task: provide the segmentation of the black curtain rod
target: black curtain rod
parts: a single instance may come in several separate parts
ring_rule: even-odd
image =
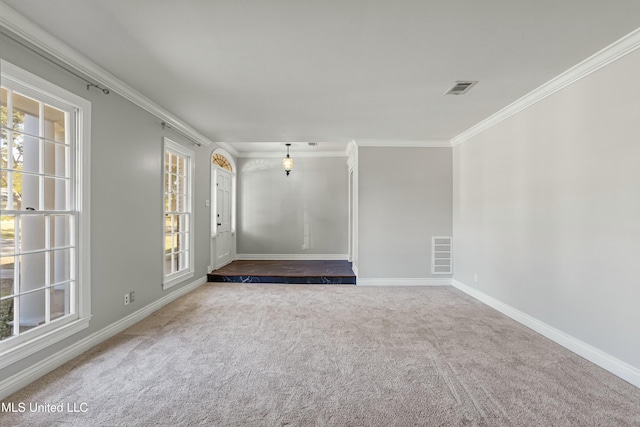
[[[202,144],[181,131],[172,127],[172,126],[167,123],[163,121],[161,124],[164,130],[166,128],[178,134],[187,139],[194,144],[200,147],[202,146]]]

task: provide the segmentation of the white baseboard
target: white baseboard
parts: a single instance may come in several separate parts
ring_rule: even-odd
[[[456,280],[452,280],[452,285],[456,288],[500,312],[546,337],[573,352],[630,383],[637,387],[640,387],[640,369],[632,366],[547,324],[496,299],[476,289]]]
[[[239,260],[348,260],[348,254],[237,254],[236,259]]]
[[[357,278],[357,286],[450,286],[452,278]]]
[[[61,351],[50,356],[22,371],[0,382],[0,399],[4,399],[19,390],[36,380],[109,338],[123,331],[169,303],[194,290],[205,283],[207,278],[203,277],[142,308],[120,320],[98,331],[75,343]]]

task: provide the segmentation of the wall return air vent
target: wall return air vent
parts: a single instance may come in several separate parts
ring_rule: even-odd
[[[431,270],[432,274],[452,274],[452,237],[448,236],[432,236],[432,249]]]
[[[460,95],[464,94],[470,90],[470,88],[474,86],[478,81],[456,81],[454,85],[449,89],[445,93],[445,95]]]

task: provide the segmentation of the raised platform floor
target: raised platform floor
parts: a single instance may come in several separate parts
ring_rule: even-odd
[[[208,274],[208,282],[260,283],[309,284],[356,284],[356,277],[352,270],[350,262],[342,260],[297,260],[293,261],[277,260],[237,260]]]

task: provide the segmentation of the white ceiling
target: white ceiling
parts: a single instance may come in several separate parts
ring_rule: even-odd
[[[3,0],[3,1],[212,140],[233,143],[240,151],[257,151],[274,148],[281,152],[285,141],[319,142],[319,147],[332,151],[351,140],[397,141],[449,140],[640,26],[640,1],[634,0],[377,0]],[[464,96],[442,96],[456,80],[478,80],[478,84]]]

